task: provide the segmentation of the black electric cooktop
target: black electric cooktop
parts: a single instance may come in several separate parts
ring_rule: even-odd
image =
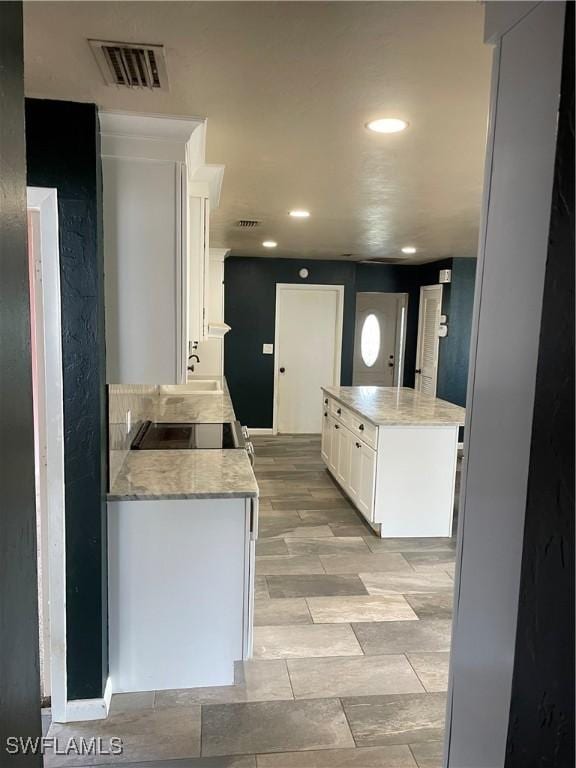
[[[161,450],[172,449],[176,450],[197,449],[226,449],[239,447],[233,423],[168,423],[144,421],[132,442],[131,449],[136,450]]]

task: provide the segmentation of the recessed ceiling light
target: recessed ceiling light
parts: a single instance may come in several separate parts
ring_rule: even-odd
[[[310,217],[310,212],[306,210],[293,210],[289,212],[289,216],[296,218],[306,218]]]
[[[396,118],[381,118],[368,122],[366,127],[373,132],[382,133],[396,133],[402,131],[408,127],[408,123],[406,121]]]
[[[411,246],[406,246],[401,249],[402,253],[407,254],[415,254],[417,249],[415,247]]]
[[[278,245],[276,241],[270,240],[265,240],[267,241],[263,241],[262,245],[267,248],[274,248]]]

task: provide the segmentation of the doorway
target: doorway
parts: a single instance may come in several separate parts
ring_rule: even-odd
[[[418,330],[415,377],[415,390],[436,397],[437,384],[439,349],[439,331],[441,319],[442,297],[442,285],[421,286],[420,291]]]
[[[383,386],[388,387],[402,385],[404,356],[406,318],[408,295],[403,293],[361,292],[356,294],[356,309],[353,378],[353,385]]]
[[[340,285],[306,285],[276,284],[274,407],[274,434],[321,433],[321,386],[340,384],[344,287]]]
[[[57,201],[57,190],[43,188],[27,188],[31,325],[31,338],[34,422],[38,575],[41,691],[44,702],[51,700],[52,717],[63,717],[66,701],[65,559],[64,427],[63,412],[60,270]]]

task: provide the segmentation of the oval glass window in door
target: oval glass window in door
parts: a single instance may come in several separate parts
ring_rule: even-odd
[[[368,367],[372,367],[377,361],[380,351],[381,337],[380,324],[375,314],[372,313],[367,315],[363,323],[361,334],[361,354],[364,364]]]

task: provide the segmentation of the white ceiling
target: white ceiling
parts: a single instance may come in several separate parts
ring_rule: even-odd
[[[26,2],[25,11],[26,95],[94,102],[108,109],[208,117],[207,162],[226,164],[220,209],[212,216],[211,245],[230,248],[233,254],[319,258],[395,258],[404,244],[418,247],[415,261],[476,254],[489,88],[490,49],[482,43],[483,10],[478,2],[56,2]],[[127,91],[105,86],[86,38],[165,44],[170,85],[169,92]],[[367,132],[365,122],[379,116],[399,116],[411,124],[403,133],[385,136]],[[240,218],[257,218],[263,226],[249,232],[234,226]],[[313,216],[307,220],[293,220],[286,214],[293,208],[308,208]],[[268,238],[279,242],[276,251],[263,249],[260,242]]]

